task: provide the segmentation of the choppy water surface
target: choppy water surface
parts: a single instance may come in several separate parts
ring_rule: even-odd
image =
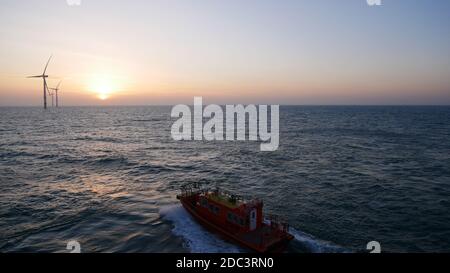
[[[264,198],[266,211],[289,219],[295,239],[288,251],[320,252],[363,251],[370,240],[380,241],[384,251],[403,252],[450,252],[450,107],[282,107],[280,115],[281,138],[279,151],[271,153],[260,152],[258,142],[176,142],[171,139],[170,107],[88,107],[44,110],[37,108],[0,108],[0,251],[18,251],[65,252],[67,241],[77,239],[85,252],[239,252],[246,251],[204,230],[195,223],[177,203],[175,196],[180,185],[189,181],[205,181],[242,194]]]

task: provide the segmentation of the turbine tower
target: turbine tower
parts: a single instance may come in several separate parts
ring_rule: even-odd
[[[44,71],[42,75],[33,76],[27,77],[30,78],[42,78],[43,80],[43,93],[44,105],[44,109],[47,109],[47,85],[46,78],[48,78],[48,75],[46,75],[46,71],[52,57],[51,55],[45,67]]]
[[[54,94],[52,91],[51,93],[49,89],[48,91],[48,95],[51,96],[51,103],[52,101],[51,105],[53,109],[54,106]]]
[[[61,80],[56,87],[57,88],[48,88],[51,90],[55,92],[56,98],[56,106],[58,109],[59,105],[58,96],[59,87],[61,83]]]

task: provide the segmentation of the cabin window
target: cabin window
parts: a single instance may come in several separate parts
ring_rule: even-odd
[[[217,214],[219,214],[220,208],[216,206],[214,208],[214,212]]]
[[[233,214],[229,212],[228,211],[227,217],[228,221],[230,221],[231,222],[233,218]]]
[[[243,218],[239,217],[236,215],[230,212],[228,212],[227,215],[227,219],[228,221],[238,225],[245,226],[245,220]]]
[[[210,204],[208,206],[209,210],[213,213],[218,214],[220,210],[220,208],[214,205]]]

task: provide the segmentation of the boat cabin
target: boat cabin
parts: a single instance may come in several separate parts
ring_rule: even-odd
[[[250,201],[245,201],[237,195],[234,195],[218,189],[212,190],[202,190],[195,193],[187,191],[183,194],[185,197],[192,198],[191,203],[197,213],[207,220],[228,230],[232,230],[239,233],[253,231],[260,228],[263,224],[263,203],[261,200],[257,199]]]
[[[245,232],[252,231],[261,227],[263,220],[263,202],[259,200],[255,200],[250,202],[246,202],[234,195],[228,194],[219,190],[213,190],[215,191],[201,193],[198,197],[197,211],[205,217],[216,222],[221,222],[217,224],[225,225],[229,229],[233,229],[240,232]]]

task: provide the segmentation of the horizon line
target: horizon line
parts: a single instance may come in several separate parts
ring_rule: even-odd
[[[387,107],[385,106],[394,107],[450,107],[450,103],[446,104],[269,104],[265,103],[257,104],[245,104],[241,103],[233,104],[220,104],[212,103],[220,106],[231,105],[271,105],[288,106],[286,107],[293,106],[320,107],[359,107],[363,106],[370,107]],[[55,107],[49,107],[48,109],[68,108],[72,108],[79,107],[77,108],[88,107],[106,107],[104,108],[113,107],[140,107],[163,106],[176,106],[182,103],[177,104],[140,104],[118,105],[94,105],[96,104],[88,105],[70,105]],[[0,105],[0,108],[42,108],[42,106],[35,105]],[[182,104],[194,107],[194,104]],[[206,104],[202,106],[210,105]]]

